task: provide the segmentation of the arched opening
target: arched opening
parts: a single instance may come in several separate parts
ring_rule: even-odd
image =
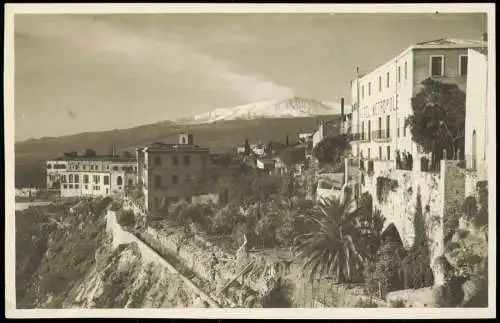
[[[476,130],[473,130],[472,137],[472,149],[471,147],[472,152],[471,165],[472,169],[476,169],[477,150],[477,145]]]
[[[402,238],[401,237],[398,230],[394,224],[395,223],[390,223],[387,227],[382,233],[381,237],[383,242],[386,243],[393,243],[398,245],[403,246]]]
[[[119,186],[123,185],[123,181],[122,176],[118,176],[117,179],[117,185]]]

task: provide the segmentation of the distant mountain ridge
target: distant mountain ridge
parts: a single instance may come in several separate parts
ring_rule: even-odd
[[[327,115],[333,115],[340,114],[341,108],[341,104],[322,102],[317,100],[299,97],[286,98],[288,99],[267,101],[252,103],[229,108],[222,108],[188,118],[176,120],[177,123],[192,124],[212,123],[218,121],[241,120],[247,120],[269,118],[300,118]]]

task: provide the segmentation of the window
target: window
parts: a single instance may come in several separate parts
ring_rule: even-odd
[[[379,159],[382,159],[382,146],[379,146]]]
[[[368,120],[368,140],[371,140],[371,120]]]
[[[122,167],[122,171],[126,171],[127,169],[127,167],[123,166]]]
[[[184,156],[184,164],[185,166],[189,166],[190,164],[190,156]]]
[[[70,174],[69,177],[69,183],[73,183],[73,174]]]
[[[369,82],[368,85],[368,94],[370,97],[371,93],[371,82]]]
[[[398,66],[398,72],[397,76],[398,82],[399,84],[401,80],[401,68],[402,67]]]
[[[460,55],[459,70],[459,75],[461,76],[465,76],[467,75],[468,59],[467,55]]]
[[[403,120],[403,126],[402,124],[403,130],[403,137],[406,137],[406,119]]]
[[[159,175],[155,175],[154,179],[155,187],[155,188],[159,188],[157,189],[161,188],[161,176]]]
[[[47,164],[47,169],[52,169],[52,164]]]
[[[389,114],[386,118],[386,132],[387,138],[390,138],[390,118]]]
[[[380,139],[382,131],[382,124],[381,117],[379,117],[378,120],[378,139]]]
[[[382,80],[380,75],[378,80],[379,82],[379,93],[382,89]]]
[[[83,186],[85,187],[85,190],[88,190],[88,185]]]
[[[64,183],[68,182],[67,181],[66,175],[62,175],[62,182]]]
[[[387,72],[386,77],[386,87],[389,88],[390,86],[390,74],[391,73]]]
[[[118,171],[119,167],[118,169],[118,166],[113,166],[113,170],[116,171]]]
[[[362,86],[362,98],[364,98],[364,86]]]
[[[83,170],[86,170],[86,165],[84,165],[82,166]]]
[[[173,156],[172,159],[172,163],[175,167],[176,166],[179,164],[179,160],[178,156]]]
[[[154,165],[156,166],[160,166],[161,164],[161,156],[154,156]]]
[[[118,176],[117,179],[117,185],[119,186],[123,185],[123,181],[122,176]]]
[[[103,179],[103,184],[105,185],[109,185],[109,176],[107,175],[105,175]]]
[[[176,175],[172,175],[172,183],[175,184],[173,185],[178,184],[178,176]]]
[[[75,189],[79,189],[79,185],[77,184],[75,184]]]
[[[370,159],[371,151],[369,147],[368,149],[367,158]]]
[[[73,189],[73,184],[69,184],[69,188],[72,189]]]
[[[99,175],[95,175],[93,176],[94,184],[99,184],[100,182],[100,177]]]
[[[63,187],[65,189],[67,189],[67,184],[64,184]]]
[[[444,74],[444,66],[443,62],[444,58],[443,56],[430,56],[430,70],[431,76],[443,76]]]
[[[134,180],[130,179],[128,181],[128,186],[131,187],[133,186],[133,181]]]
[[[387,146],[387,160],[391,160],[390,150],[390,146]]]
[[[74,176],[74,181],[75,183],[79,183],[79,176],[80,175],[76,174]]]
[[[397,137],[400,137],[400,120],[396,121],[398,122],[397,129]]]
[[[405,62],[404,65],[404,72],[405,80],[407,80],[407,62]]]
[[[362,128],[361,132],[362,130],[361,136],[361,140],[364,140],[365,135],[364,126],[364,122],[362,122],[362,126],[361,130]]]
[[[88,184],[89,182],[89,176],[88,175],[84,175],[83,180],[84,184]]]

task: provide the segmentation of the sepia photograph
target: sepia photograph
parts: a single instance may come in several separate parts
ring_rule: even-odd
[[[367,316],[374,318],[416,317],[420,314],[455,317],[496,317],[496,219],[496,97],[494,4],[461,4],[433,5],[237,5],[114,5],[84,4],[7,5],[5,36],[5,135],[6,309],[8,317],[147,317],[184,317],[339,318]]]

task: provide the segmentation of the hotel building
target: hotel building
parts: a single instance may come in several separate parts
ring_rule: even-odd
[[[114,152],[113,155],[107,156],[91,155],[93,156],[79,156],[75,154],[47,161],[47,189],[60,189],[61,197],[86,196],[102,196],[123,193],[126,189],[134,187],[136,180],[135,172],[137,167],[135,158],[128,158],[117,156]]]
[[[467,85],[468,63],[468,50],[486,47],[486,41],[447,39],[441,39],[414,44],[398,55],[368,74],[360,76],[352,82],[352,123],[353,141],[351,142],[353,155],[368,159],[394,160],[396,151],[411,153],[416,162],[414,169],[419,169],[418,156],[423,153],[419,146],[412,140],[409,127],[405,127],[405,122],[412,113],[411,100],[422,88],[421,82],[429,78],[445,83],[456,83],[465,93]]]
[[[180,133],[178,144],[155,143],[136,150],[138,171],[137,174],[137,180],[141,188],[144,195],[144,201],[146,209],[150,212],[155,212],[159,211],[173,201],[183,198],[189,199],[194,193],[193,189],[193,185],[197,185],[198,188],[205,192],[210,181],[207,177],[211,162],[209,149],[200,147],[194,144],[194,136],[190,133]]]

